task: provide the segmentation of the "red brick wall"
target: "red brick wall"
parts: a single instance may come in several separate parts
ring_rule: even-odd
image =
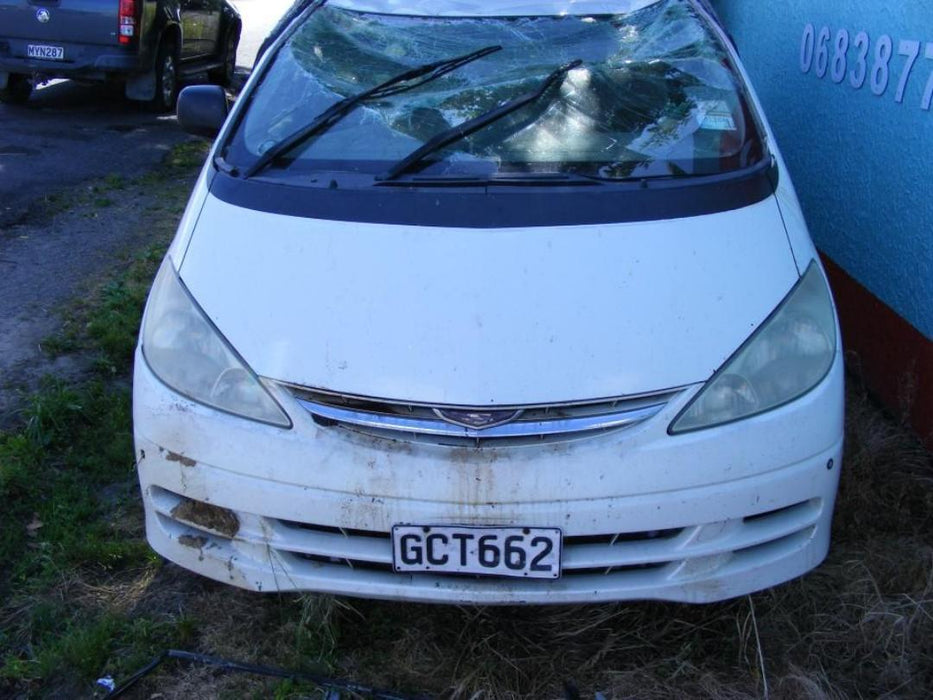
[[[830,281],[839,313],[848,368],[862,377],[868,387],[895,415],[911,425],[928,448],[933,450],[933,343],[882,302],[838,265],[824,255],[823,259]]]

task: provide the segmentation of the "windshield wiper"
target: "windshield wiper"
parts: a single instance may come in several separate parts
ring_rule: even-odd
[[[314,136],[324,132],[356,108],[360,103],[371,100],[380,99],[417,88],[478,59],[503,49],[498,45],[483,48],[468,54],[416,67],[394,77],[372,88],[340,100],[318,115],[308,124],[276,143],[263,153],[244,173],[245,178],[253,177],[282,155]]]
[[[549,91],[556,84],[560,83],[568,72],[582,65],[582,61],[578,59],[559,68],[548,75],[537,89],[525,94],[438,134],[396,164],[384,175],[377,179],[381,181],[391,180],[408,171],[429,155],[438,151],[455,142],[465,138],[473,133],[539,99]]]

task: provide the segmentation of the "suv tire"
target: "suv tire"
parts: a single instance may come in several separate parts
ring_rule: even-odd
[[[173,110],[178,94],[178,61],[175,43],[172,39],[165,38],[161,41],[158,52],[155,65],[155,94],[150,104],[153,111],[160,112],[167,112]]]
[[[233,81],[236,65],[236,58],[237,50],[240,38],[240,26],[234,26],[229,29],[224,39],[222,52],[218,58],[223,61],[222,66],[209,71],[208,75],[211,82],[224,87],[229,87]]]
[[[33,86],[27,75],[21,74],[13,73],[9,74],[6,87],[0,90],[0,102],[8,104],[24,104],[29,98],[33,89]]]

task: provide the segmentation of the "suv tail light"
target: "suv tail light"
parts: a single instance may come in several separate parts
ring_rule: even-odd
[[[136,34],[137,19],[136,16],[136,0],[120,0],[119,7],[119,44],[126,45],[131,44]]]

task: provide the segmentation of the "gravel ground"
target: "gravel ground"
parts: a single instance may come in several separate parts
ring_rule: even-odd
[[[36,201],[19,223],[0,230],[0,429],[13,425],[22,394],[35,389],[43,376],[73,377],[84,370],[89,360],[80,354],[70,353],[57,357],[43,351],[42,342],[57,331],[88,291],[130,255],[151,242],[152,223],[157,217],[177,216],[177,212],[164,212],[158,194],[145,184],[110,180],[86,183],[60,191],[53,201]]]

